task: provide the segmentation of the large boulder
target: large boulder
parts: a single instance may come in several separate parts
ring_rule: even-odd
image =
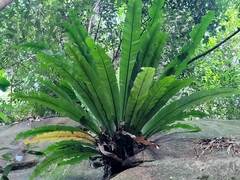
[[[199,132],[191,132],[184,130],[176,130],[164,133],[159,133],[150,139],[159,145],[159,149],[147,148],[145,151],[141,152],[130,159],[130,163],[140,164],[133,168],[126,170],[112,178],[112,180],[134,180],[138,179],[145,180],[187,180],[191,179],[202,180],[227,180],[240,179],[240,158],[239,142],[240,134],[240,121],[215,120],[203,119],[205,120],[187,121],[188,124],[200,127],[203,130]],[[24,154],[20,151],[25,148],[20,141],[14,141],[14,137],[20,132],[40,126],[49,124],[78,125],[66,118],[51,118],[30,124],[26,121],[12,126],[4,126],[0,127],[1,134],[0,135],[2,147],[10,147],[12,150],[7,150],[3,153],[9,152],[13,154],[13,158],[18,155],[23,157],[21,164],[40,161],[36,157]],[[88,180],[97,179],[101,179],[103,172],[103,168],[94,169],[90,167],[88,161],[85,161],[78,165],[74,166],[54,167],[37,179],[40,180],[80,180],[84,179]],[[27,180],[34,168],[26,165],[26,169],[12,171],[9,175],[9,180]],[[0,166],[5,166],[6,162],[0,160]],[[43,148],[45,145],[38,144]]]
[[[188,124],[194,125],[199,127],[203,130],[199,132],[173,131],[166,133],[160,133],[153,137],[152,140],[159,145],[159,149],[152,149],[148,148],[142,153],[142,158],[138,157],[134,159],[138,161],[145,160],[150,162],[145,162],[136,167],[124,171],[111,179],[114,180],[134,180],[138,179],[145,180],[217,180],[235,180],[240,179],[240,136],[240,121],[208,120],[201,120],[188,122]]]

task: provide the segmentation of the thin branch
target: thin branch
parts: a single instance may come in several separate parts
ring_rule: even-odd
[[[119,43],[116,51],[114,55],[113,56],[112,63],[113,61],[114,63],[115,59],[116,61],[119,55],[121,50],[122,38],[121,39],[122,35],[122,31],[123,32],[121,28],[119,35],[120,42]]]
[[[100,18],[98,23],[96,32],[94,36],[94,41],[98,40],[97,39],[98,33],[100,29],[100,25],[102,20],[102,16],[100,14]]]
[[[210,49],[199,55],[195,57],[190,60],[189,60],[188,64],[189,64],[202,57],[208,54],[223,44],[234,36],[238,33],[240,32],[240,27],[238,27],[237,31],[236,31],[229,36],[225,39]]]
[[[92,23],[94,16],[98,15],[99,7],[99,3],[100,5],[101,0],[98,0],[94,6],[93,11],[93,12],[97,13],[92,15],[88,24],[87,30],[89,35],[91,32]]]

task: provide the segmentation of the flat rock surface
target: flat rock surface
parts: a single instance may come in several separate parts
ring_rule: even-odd
[[[227,143],[223,143],[227,146],[221,148],[221,143],[219,143],[219,147],[212,148],[208,145],[210,149],[205,151],[201,156],[203,149],[199,143],[201,139],[208,139],[214,141],[214,138],[223,139],[220,137],[229,137],[225,139],[231,138],[235,143],[234,147],[240,151],[240,121],[218,120],[211,120],[207,119],[205,120],[191,121],[187,123],[193,125],[200,127],[203,130],[199,132],[188,132],[181,130],[177,132],[176,131],[167,133],[160,133],[150,138],[159,145],[159,149],[146,149],[142,156],[147,156],[146,159],[152,158],[156,160],[149,162],[145,162],[136,167],[124,171],[111,179],[114,180],[134,180],[138,179],[145,180],[236,180],[240,179],[240,158],[239,154],[234,153],[233,148],[230,148]],[[230,151],[227,153],[228,147]]]
[[[237,151],[240,137],[240,121],[216,120],[203,119],[203,120],[190,121],[186,122],[191,125],[200,127],[203,130],[199,132],[189,132],[185,130],[176,130],[166,133],[159,133],[150,139],[159,145],[159,149],[154,149],[148,148],[143,152],[139,153],[135,159],[141,161],[145,160],[145,162],[136,167],[126,170],[112,178],[114,180],[183,180],[190,180],[194,179],[199,180],[235,180],[240,179],[240,158]],[[16,156],[23,156],[22,162],[40,161],[34,156],[22,154],[22,150],[26,147],[22,144],[21,145],[22,140],[14,141],[15,136],[19,133],[39,126],[52,124],[67,125],[79,125],[65,117],[57,117],[55,118],[43,119],[42,121],[29,123],[28,121],[22,122],[18,124],[10,126],[0,126],[0,131],[1,147],[9,147],[11,150],[0,151],[0,155],[7,153],[13,154],[12,159]],[[54,167],[37,179],[40,180],[78,180],[87,179],[85,180],[101,179],[104,170],[100,168],[96,169],[91,168],[87,160],[79,165],[73,166]],[[234,140],[234,142],[230,148],[229,147],[231,143],[219,148],[223,144],[219,143],[218,149],[216,144],[203,153],[203,147],[199,143],[201,139],[208,139],[213,140],[221,137],[226,137],[226,140]],[[28,179],[34,167],[26,169],[13,171],[8,176],[10,180],[24,180]],[[0,166],[4,167],[8,164],[4,161],[0,159]],[[39,144],[42,149],[45,145]],[[208,145],[204,145],[205,149]]]

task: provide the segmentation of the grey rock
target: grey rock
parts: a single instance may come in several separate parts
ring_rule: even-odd
[[[200,127],[203,130],[199,132],[191,132],[184,130],[176,130],[155,135],[150,139],[159,145],[159,149],[145,148],[147,149],[131,158],[132,161],[140,162],[144,161],[145,162],[133,168],[126,170],[112,178],[112,180],[196,180],[235,180],[240,179],[240,159],[237,152],[235,155],[232,147],[229,151],[228,146],[223,147],[223,149],[217,148],[213,148],[212,151],[207,150],[201,155],[203,150],[199,143],[200,139],[210,139],[224,137],[234,138],[235,146],[234,144],[235,149],[239,149],[240,135],[240,121],[233,121],[215,120],[203,119],[205,120],[188,121],[187,123],[191,125]],[[29,162],[34,160],[39,161],[36,157],[24,154],[20,151],[25,148],[23,144],[21,144],[21,140],[14,141],[14,137],[20,132],[40,126],[50,124],[73,125],[77,125],[76,123],[66,118],[55,118],[45,119],[39,122],[33,122],[29,126],[27,121],[11,126],[0,126],[1,147],[7,147],[11,148],[10,150],[0,151],[0,155],[7,152],[11,153],[15,156],[20,155],[24,156],[22,162]],[[101,179],[103,174],[103,168],[94,169],[90,167],[88,161],[84,161],[84,162],[75,166],[52,167],[49,171],[45,173],[36,180],[79,180],[83,179],[90,180]],[[30,168],[11,172],[9,176],[10,180],[27,180],[35,167]],[[6,166],[6,162],[1,160],[0,161],[0,166]],[[47,144],[39,144],[40,148],[44,148]]]
[[[240,159],[239,154],[234,154],[233,148],[229,149],[229,154],[227,153],[228,147],[220,148],[213,148],[211,151],[207,150],[201,155],[203,151],[202,147],[197,143],[202,139],[209,139],[227,137],[234,139],[236,149],[240,148],[239,144],[240,140],[239,138],[240,132],[240,121],[231,121],[209,120],[205,120],[191,121],[187,123],[193,125],[200,127],[203,130],[199,132],[187,132],[183,130],[173,131],[166,133],[160,133],[152,137],[152,140],[159,145],[160,149],[153,149],[147,148],[142,154],[142,159],[151,157],[152,162],[145,162],[136,167],[126,170],[111,179],[114,180],[157,180],[236,180],[240,179]]]

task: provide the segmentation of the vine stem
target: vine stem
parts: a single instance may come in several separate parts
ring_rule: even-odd
[[[238,27],[236,31],[222,41],[213,47],[201,54],[200,54],[189,60],[188,64],[189,64],[202,57],[208,54],[213,51],[220,46],[230,39],[238,33],[240,32],[240,27]]]

